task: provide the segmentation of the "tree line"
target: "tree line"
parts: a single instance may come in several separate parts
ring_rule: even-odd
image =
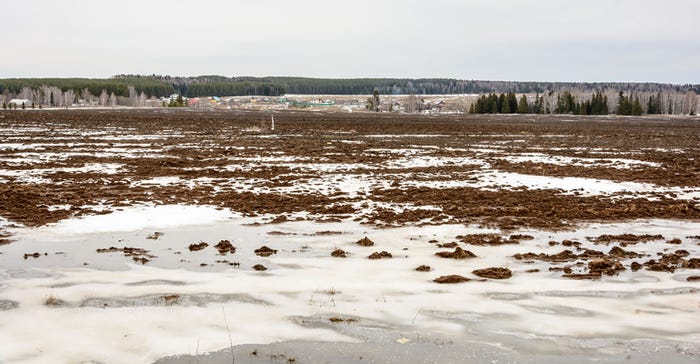
[[[567,89],[561,92],[551,92],[543,94],[537,94],[529,99],[526,95],[522,94],[518,100],[515,93],[511,92],[507,93],[482,95],[475,100],[469,107],[469,113],[476,114],[518,113],[523,114],[562,114],[585,115],[607,115],[611,114],[626,115],[661,114],[686,114],[693,115],[697,112],[698,96],[693,90],[685,93],[650,93],[646,99],[638,93],[625,94],[622,90],[617,95],[616,104],[612,106],[607,94],[597,91],[588,96],[577,96]]]
[[[384,78],[331,79],[319,78],[289,77],[231,77],[212,75],[185,77],[157,75],[130,75],[122,74],[106,79],[66,78],[48,78],[0,79],[0,92],[18,93],[25,87],[36,89],[44,85],[58,87],[64,92],[70,89],[80,96],[83,90],[87,89],[92,95],[98,95],[104,90],[109,94],[113,93],[119,97],[128,97],[128,86],[134,87],[139,93],[143,92],[148,97],[165,97],[175,93],[190,97],[215,96],[239,96],[254,95],[277,96],[285,94],[372,95],[375,90],[384,95],[416,94],[421,95],[448,94],[483,94],[513,92],[517,94],[528,93],[541,93],[570,89],[576,89],[585,92],[593,92],[597,90],[612,89],[628,92],[682,92],[693,91],[700,94],[700,85],[687,84],[683,85],[652,83],[577,83],[555,82],[526,82],[463,80],[444,78],[424,78],[418,79]]]

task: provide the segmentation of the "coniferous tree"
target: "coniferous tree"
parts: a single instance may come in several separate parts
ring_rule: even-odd
[[[639,99],[638,97],[635,97],[634,102],[632,106],[631,113],[631,115],[639,116],[643,114],[643,110]]]
[[[5,109],[7,109],[7,105],[6,102],[3,102],[3,107],[2,105],[3,109],[7,110]]]
[[[516,111],[518,107],[518,102],[515,93],[511,92],[509,92],[506,97],[509,105],[509,108],[510,112],[516,112]]]
[[[530,112],[529,106],[526,95],[522,95],[518,103],[517,112],[517,113],[521,114],[525,114]]]
[[[501,113],[507,114],[511,113],[510,104],[508,101],[508,99],[506,98],[502,105]]]
[[[497,111],[496,109],[495,113],[501,113],[503,110],[504,104],[507,103],[506,96],[506,95],[502,93],[498,96],[497,103]]]
[[[534,113],[537,114],[542,114],[545,112],[544,107],[544,96],[542,95],[537,94],[535,100],[534,109]]]
[[[618,103],[617,114],[620,115],[631,115],[632,113],[632,104],[627,96],[626,97],[622,91],[620,91],[619,94],[618,99]]]

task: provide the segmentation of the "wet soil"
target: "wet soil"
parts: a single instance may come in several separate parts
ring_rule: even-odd
[[[379,252],[375,252],[371,254],[368,258],[372,260],[385,259],[392,258],[393,256],[392,254],[386,251],[383,251]]]
[[[471,281],[471,279],[465,277],[460,275],[447,275],[445,276],[441,276],[432,280],[436,283],[441,284],[450,284],[461,283]]]
[[[478,269],[471,272],[475,275],[483,278],[498,279],[507,279],[512,277],[512,273],[510,269],[501,267],[492,267],[490,268]]]
[[[598,178],[620,181],[653,183],[662,186],[697,186],[700,179],[700,129],[692,120],[656,118],[625,118],[605,120],[584,117],[480,116],[469,115],[428,117],[381,114],[276,113],[275,135],[266,130],[269,114],[252,112],[211,112],[128,110],[71,111],[38,111],[30,112],[1,112],[0,139],[29,146],[0,148],[0,169],[14,172],[0,177],[0,216],[28,226],[39,226],[77,215],[109,213],[109,208],[150,202],[160,204],[206,204],[230,208],[250,216],[267,213],[278,215],[272,222],[284,222],[288,213],[309,212],[313,220],[334,220],[357,213],[363,222],[380,226],[414,223],[479,223],[507,229],[526,227],[556,229],[582,221],[615,221],[643,218],[700,219],[699,201],[680,200],[669,194],[638,194],[621,199],[614,196],[586,196],[550,190],[413,187],[408,182],[479,181],[473,173],[482,167],[450,163],[436,166],[386,164],[398,156],[381,150],[414,148],[427,158],[479,158],[488,162],[492,170],[533,175]],[[283,193],[277,189],[313,179],[347,174],[346,169],[323,171],[286,163],[250,161],[269,157],[283,156],[306,165],[355,164],[352,174],[377,177],[393,183],[354,196],[335,191],[325,195],[314,192]],[[503,162],[502,155],[540,153],[552,156],[591,158],[600,163],[585,167]],[[390,209],[379,206],[364,212],[352,203],[360,200],[430,206],[437,209]],[[630,169],[609,167],[607,161],[617,158],[629,158],[657,165],[639,164]],[[119,166],[113,174],[87,170],[74,172],[66,169],[111,163]],[[137,183],[159,177],[177,177],[184,183],[156,184]],[[240,188],[225,181],[251,181],[258,189]],[[38,169],[45,171],[28,178],[13,174]],[[203,178],[211,179],[213,183],[185,183]],[[478,151],[485,145],[493,147],[493,151]],[[38,160],[32,152],[48,156]]]
[[[463,259],[476,258],[476,255],[470,251],[462,249],[461,247],[456,247],[454,251],[450,252],[451,251],[443,251],[435,253],[435,255],[442,258],[455,259]]]
[[[0,228],[0,246],[13,240],[6,228],[18,223],[32,228],[72,217],[109,213],[116,208],[145,204],[198,204],[230,209],[246,216],[266,215],[260,224],[278,224],[301,219],[325,223],[350,219],[379,227],[410,225],[471,224],[502,229],[503,234],[466,234],[436,247],[456,250],[436,252],[436,256],[452,259],[475,258],[472,252],[459,248],[459,244],[482,246],[515,245],[534,238],[528,234],[509,234],[518,229],[564,230],[585,223],[660,218],[687,220],[700,220],[700,199],[684,197],[674,192],[644,191],[593,195],[572,191],[472,184],[487,181],[488,173],[515,172],[525,176],[582,177],[700,190],[700,129],[694,120],[657,118],[608,118],[464,115],[427,117],[380,114],[275,113],[275,134],[266,129],[270,114],[253,112],[200,112],[163,110],[37,111],[0,113],[0,216],[10,221]],[[678,269],[698,269],[698,258],[667,251],[657,256],[647,256],[624,249],[630,245],[666,239],[669,247],[686,244],[679,239],[650,234],[625,234],[588,237],[589,242],[612,247],[603,251],[583,249],[581,241],[550,242],[570,249],[556,254],[518,253],[513,258],[525,262],[546,262],[569,278],[596,277],[619,273],[622,269],[672,272]],[[566,165],[533,161],[513,162],[505,157],[532,155],[573,158],[574,162]],[[113,250],[144,264],[155,257],[127,247]],[[220,255],[235,254],[236,248],[227,240],[214,245]],[[277,251],[264,246],[254,252],[266,258]],[[190,252],[205,249],[209,244],[202,242],[189,245]],[[367,182],[367,186],[348,191],[335,185],[355,185]],[[361,246],[375,245],[367,236],[356,243]],[[346,257],[348,252],[337,249],[331,256]],[[387,258],[389,252],[376,252],[370,257]],[[623,167],[616,159],[638,161]],[[156,240],[163,234],[155,231],[146,238]],[[688,236],[689,241],[700,241],[699,236]]]

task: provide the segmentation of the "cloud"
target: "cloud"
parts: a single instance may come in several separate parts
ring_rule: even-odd
[[[700,2],[693,0],[667,0],[663,2],[644,0],[592,0],[574,3],[557,0],[387,0],[381,1],[285,0],[233,1],[212,0],[204,2],[175,0],[160,2],[130,0],[102,2],[30,0],[23,3],[22,9],[3,19],[3,26],[23,40],[4,42],[13,55],[0,58],[0,77],[77,76],[104,77],[120,73],[259,75],[289,75],[337,77],[446,77],[519,80],[547,80],[700,82],[700,76],[691,65],[700,55],[700,38],[694,34]]]

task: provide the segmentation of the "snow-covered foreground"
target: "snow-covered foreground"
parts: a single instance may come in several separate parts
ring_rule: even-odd
[[[700,283],[685,281],[694,271],[681,269],[673,273],[638,271],[594,281],[567,280],[543,263],[526,264],[511,257],[518,252],[558,253],[563,247],[549,245],[548,241],[577,240],[587,248],[597,248],[585,238],[605,234],[662,234],[665,240],[698,234],[700,222],[652,220],[610,224],[593,224],[563,232],[518,231],[535,237],[517,244],[496,246],[463,246],[477,255],[475,259],[457,260],[435,257],[436,247],[430,240],[448,243],[458,235],[499,231],[460,225],[449,225],[379,229],[348,221],[333,223],[293,221],[276,224],[254,224],[262,218],[245,218],[231,212],[200,206],[162,206],[154,207],[131,207],[106,215],[69,220],[35,229],[13,228],[16,241],[0,253],[0,361],[4,363],[88,362],[121,363],[149,363],[168,355],[201,353],[244,344],[260,344],[292,340],[359,342],[363,339],[326,327],[301,326],[298,317],[326,320],[333,317],[358,321],[341,325],[376,325],[410,330],[460,343],[473,342],[509,348],[514,338],[537,347],[540,352],[561,352],[566,345],[606,350],[593,344],[596,339],[646,339],[683,343],[685,350],[696,353],[700,345]],[[113,247],[142,247],[155,257],[146,265],[137,264],[120,252],[96,253],[97,249]],[[513,271],[512,279],[478,281],[473,269],[506,266]],[[654,255],[671,248],[662,240],[625,247],[630,251]],[[462,284],[440,285],[431,281],[437,276],[457,274],[475,279]],[[223,257],[211,246],[224,239],[231,241],[238,251]],[[279,251],[269,257],[257,257],[253,251],[263,245]],[[393,259],[369,260],[370,253],[384,250],[393,254]],[[682,246],[693,256],[699,256],[700,246],[695,242]],[[204,241],[211,245],[200,251],[188,251],[188,245]],[[377,243],[371,248],[354,243],[365,236]],[[329,256],[337,247],[349,253],[346,259]],[[432,266],[431,272],[414,271],[420,264]],[[266,272],[251,269],[256,263],[267,267]],[[38,259],[23,254],[40,252]],[[539,267],[539,273],[525,273]]]

